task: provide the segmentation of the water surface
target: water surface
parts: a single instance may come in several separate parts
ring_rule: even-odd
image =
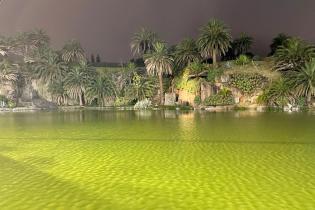
[[[72,112],[4,113],[0,113],[0,209],[217,209],[294,209],[311,210],[315,209],[315,113],[267,113],[245,112],[212,113],[165,111],[77,111]]]

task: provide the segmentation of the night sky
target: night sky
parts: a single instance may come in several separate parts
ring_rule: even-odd
[[[200,27],[213,17],[221,19],[230,26],[234,37],[244,31],[255,38],[255,43],[253,51],[262,55],[268,52],[271,39],[280,32],[285,32],[289,34],[298,36],[309,41],[315,42],[315,0],[309,0],[3,0],[0,6],[0,34],[9,35],[16,32],[30,30],[36,28],[42,28],[51,36],[53,45],[59,48],[66,40],[74,38],[80,40],[87,53],[100,53],[103,61],[125,61],[131,57],[129,46],[131,35],[142,26],[148,27],[152,30],[157,32],[161,38],[172,44],[177,42],[186,37],[197,37]]]

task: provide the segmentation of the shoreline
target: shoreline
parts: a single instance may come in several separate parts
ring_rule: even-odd
[[[87,107],[75,106],[64,106],[58,107],[54,109],[50,108],[23,107],[9,108],[0,108],[0,113],[16,113],[20,112],[23,113],[27,113],[45,111],[77,111],[81,110],[102,111],[130,111],[145,110],[156,111],[160,110],[179,111],[194,111],[217,112],[222,112],[245,111],[252,111],[263,112],[274,111],[293,112],[297,112],[314,111],[315,107],[299,109],[288,109],[279,107],[257,106],[241,106],[230,105],[226,106],[213,106],[191,107],[169,106],[162,107],[158,106],[145,109],[137,109],[132,106],[128,106],[116,107],[112,106],[98,107],[93,107],[85,106]]]

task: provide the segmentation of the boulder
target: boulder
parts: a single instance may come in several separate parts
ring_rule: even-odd
[[[174,93],[165,93],[165,100],[164,105],[167,106],[175,106],[176,98],[176,94]]]

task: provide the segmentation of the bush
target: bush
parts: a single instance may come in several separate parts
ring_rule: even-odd
[[[11,108],[15,108],[17,105],[16,101],[9,99],[7,103],[8,107]]]
[[[151,107],[152,106],[152,102],[148,99],[143,99],[145,100],[139,101],[137,102],[134,107],[136,109],[147,109]]]
[[[200,105],[201,103],[201,98],[198,94],[196,97],[195,95],[194,102],[196,105]]]
[[[204,105],[209,106],[214,106],[227,105],[231,105],[235,104],[234,98],[231,91],[226,89],[222,89],[224,90],[221,90],[216,94],[206,98],[204,102]]]
[[[193,94],[197,93],[200,89],[200,80],[198,79],[190,79],[189,77],[190,73],[189,69],[186,69],[181,76],[177,77],[175,80],[175,87],[180,90],[184,90],[190,93],[194,93]]]
[[[122,97],[117,97],[114,103],[114,106],[119,106],[117,107],[121,106],[125,106],[130,105],[131,101],[126,98]]]
[[[219,77],[223,74],[223,70],[219,68],[212,68],[208,70],[207,82],[208,81],[212,83],[214,83],[217,77]]]
[[[229,85],[240,90],[241,91],[246,94],[250,94],[257,90],[262,88],[268,83],[268,79],[265,77],[259,74],[251,73],[235,73],[230,75]]]
[[[250,63],[251,61],[251,60],[248,56],[244,55],[240,55],[235,61],[235,64],[238,65],[246,65]]]

